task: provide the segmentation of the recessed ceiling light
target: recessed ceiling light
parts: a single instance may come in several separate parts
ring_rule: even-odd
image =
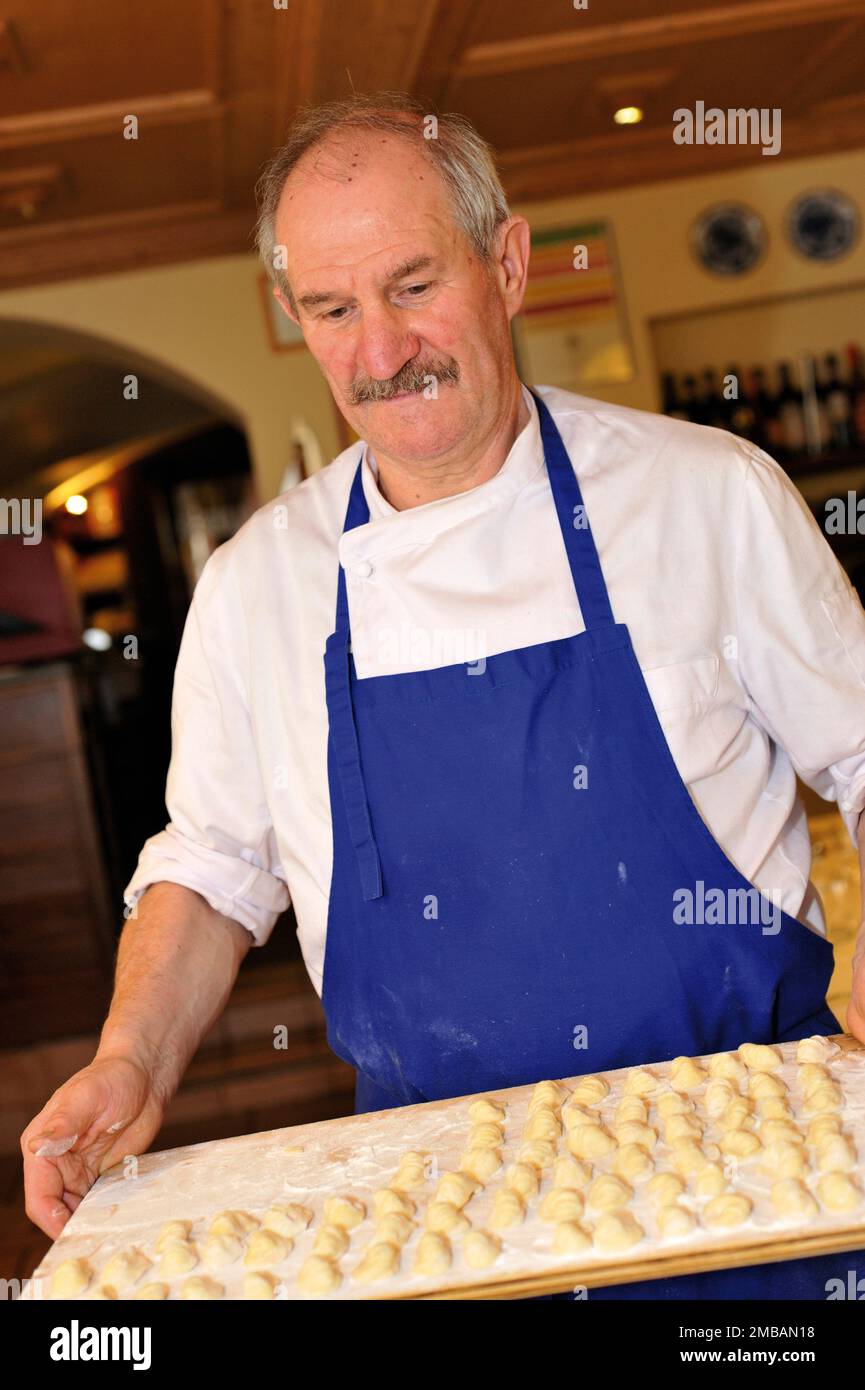
[[[637,106],[626,106],[617,109],[614,113],[613,118],[615,122],[620,125],[635,125],[642,121],[643,117],[643,110]]]
[[[65,505],[66,510],[71,514],[76,515],[82,515],[87,511],[88,505],[87,498],[82,495],[74,494],[67,498]]]

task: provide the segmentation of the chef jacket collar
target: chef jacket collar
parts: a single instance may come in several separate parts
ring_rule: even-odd
[[[522,385],[523,397],[530,411],[530,418],[515,440],[501,468],[492,478],[470,490],[404,510],[397,510],[386,500],[378,488],[375,462],[367,445],[363,445],[362,483],[371,521],[343,534],[339,544],[339,560],[344,567],[407,547],[431,543],[442,532],[494,507],[526,486],[545,465],[537,409],[531,392]]]

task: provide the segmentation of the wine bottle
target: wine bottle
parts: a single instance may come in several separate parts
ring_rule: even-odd
[[[824,360],[825,366],[823,386],[824,402],[829,431],[829,447],[834,451],[848,451],[852,443],[852,427],[851,392],[840,377],[838,358],[835,353],[827,353]]]
[[[778,368],[779,383],[778,406],[781,438],[785,456],[791,458],[803,453],[805,446],[805,430],[802,394],[793,382],[791,365],[783,361]]]

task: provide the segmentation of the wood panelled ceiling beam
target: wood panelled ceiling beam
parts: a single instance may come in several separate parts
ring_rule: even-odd
[[[157,209],[99,217],[84,218],[39,226],[29,225],[26,232],[0,233],[0,289],[134,270],[143,267],[253,251],[253,215],[249,208],[227,212],[217,199],[190,204],[162,206]]]
[[[652,182],[698,176],[746,165],[765,165],[768,161],[753,147],[737,145],[715,146],[675,146],[670,129],[632,127],[624,144],[618,131],[598,138],[515,150],[500,155],[497,161],[509,199],[514,203],[555,198],[646,182],[646,169],[650,167]],[[865,124],[865,95],[822,103],[805,116],[784,118],[784,157],[788,160],[862,147]]]
[[[712,4],[686,12],[612,24],[580,27],[580,15],[575,10],[572,28],[536,36],[468,45],[452,70],[452,80],[462,80],[549,67],[558,67],[590,58],[613,57],[675,46],[745,35],[856,18],[865,20],[864,0],[756,0],[752,3]]]

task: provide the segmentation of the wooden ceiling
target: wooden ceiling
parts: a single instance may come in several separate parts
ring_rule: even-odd
[[[763,162],[758,147],[677,145],[672,141],[672,112],[680,106],[781,107],[784,159],[865,145],[865,0],[589,0],[585,10],[569,0],[185,0],[119,4],[114,0],[9,0],[0,21],[0,289],[251,249],[255,179],[298,105],[358,91],[409,89],[434,109],[462,111],[496,147],[508,194],[516,200],[552,197]],[[611,111],[630,103],[644,107],[644,123],[619,129]],[[138,139],[124,138],[124,122],[136,116]]]

